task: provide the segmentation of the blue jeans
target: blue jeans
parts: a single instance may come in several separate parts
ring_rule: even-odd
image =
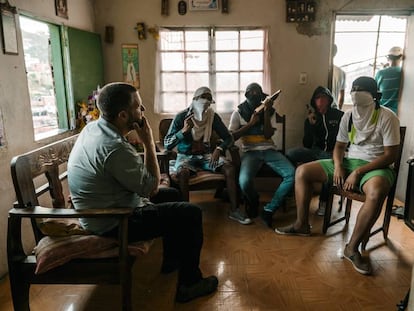
[[[244,196],[245,196],[250,203],[254,203],[258,201],[258,194],[254,187],[254,178],[264,163],[270,167],[278,174],[282,177],[282,181],[273,196],[271,201],[264,207],[265,210],[274,213],[279,206],[281,206],[285,198],[293,188],[295,171],[294,167],[288,159],[284,155],[277,151],[272,149],[266,150],[257,150],[245,152],[242,156],[241,161],[241,165],[239,179],[239,183]]]

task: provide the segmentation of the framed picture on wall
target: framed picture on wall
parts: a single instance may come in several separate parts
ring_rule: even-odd
[[[68,19],[68,13],[67,0],[55,0],[55,5],[56,15],[60,17]]]
[[[139,59],[138,44],[122,44],[122,59],[123,77],[123,81],[131,84],[138,88],[140,87],[139,66]]]
[[[189,3],[189,7],[190,11],[201,11],[218,10],[218,0],[190,0]]]
[[[2,36],[3,52],[6,54],[18,54],[17,33],[15,15],[17,12],[15,7],[10,6],[8,2],[0,4],[0,11],[1,15],[0,19],[1,23]]]

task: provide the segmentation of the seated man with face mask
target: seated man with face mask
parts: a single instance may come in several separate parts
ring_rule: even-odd
[[[399,120],[391,110],[380,106],[379,101],[381,95],[377,90],[377,85],[374,79],[367,77],[359,77],[353,82],[351,92],[353,108],[345,113],[341,120],[332,159],[321,160],[303,164],[297,168],[295,179],[295,193],[297,208],[297,217],[295,222],[289,226],[275,229],[277,234],[310,236],[309,207],[314,186],[318,183],[332,182],[345,190],[358,190],[366,194],[366,199],[360,208],[352,235],[343,252],[343,257],[350,261],[357,272],[364,274],[369,274],[373,271],[368,258],[362,257],[358,249],[363,240],[365,233],[369,231],[378,217],[384,201],[395,180],[394,171],[389,167],[396,161],[400,140]],[[349,143],[348,154],[345,158],[345,152]]]
[[[229,213],[229,218],[245,225],[252,222],[239,208],[235,170],[234,166],[223,157],[227,148],[233,144],[233,138],[220,117],[210,106],[214,102],[212,96],[211,90],[207,87],[200,87],[195,91],[192,102],[189,107],[177,114],[171,124],[167,134],[164,139],[164,145],[166,149],[171,150],[176,147],[178,152],[174,168],[179,176],[184,173],[187,176],[200,170],[217,171],[221,169],[226,177],[226,184],[231,205],[231,209]],[[211,150],[210,141],[213,129],[223,141],[220,145]]]
[[[241,164],[239,178],[239,184],[248,206],[248,215],[251,217],[257,217],[258,213],[259,199],[259,195],[254,186],[254,179],[261,167],[265,163],[274,171],[282,177],[282,181],[273,196],[270,202],[266,204],[260,216],[263,221],[268,227],[272,228],[273,214],[282,204],[293,187],[294,181],[295,168],[291,163],[282,153],[278,152],[272,137],[275,131],[276,125],[275,110],[272,106],[273,102],[262,90],[261,86],[256,83],[252,83],[247,86],[245,95],[247,99],[238,106],[238,110],[234,111],[231,117],[229,128],[232,133],[235,140],[241,139],[243,153],[241,159]],[[261,104],[264,100],[264,109],[257,109]]]

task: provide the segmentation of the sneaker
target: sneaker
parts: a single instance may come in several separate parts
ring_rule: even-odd
[[[318,217],[319,216],[324,216],[325,214],[326,209],[326,205],[327,203],[323,201],[320,201],[319,204],[317,212]]]
[[[294,226],[292,225],[288,226],[279,228],[275,228],[275,232],[278,234],[282,235],[286,235],[305,236],[310,236],[311,234],[310,230],[310,226],[308,226],[307,230],[300,230],[294,229]]]
[[[272,228],[273,218],[273,212],[268,212],[270,211],[263,210],[260,216],[262,220],[267,227]]]
[[[200,279],[199,281],[192,285],[188,286],[182,285],[178,286],[178,287],[175,299],[177,303],[178,302],[183,303],[188,302],[196,298],[210,294],[214,292],[217,288],[218,284],[218,280],[216,276],[208,276],[210,277]]]
[[[236,221],[240,223],[240,224],[247,225],[252,223],[252,220],[246,216],[238,209],[234,211],[230,211],[229,216],[230,219]]]
[[[352,254],[347,254],[347,250],[348,244],[347,244],[344,249],[343,254],[343,258],[344,258],[351,262],[355,270],[360,273],[366,275],[368,275],[372,273],[372,267],[368,259],[367,258],[363,258],[359,252],[357,251]]]

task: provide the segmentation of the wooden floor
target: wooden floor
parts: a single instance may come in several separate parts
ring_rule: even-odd
[[[375,269],[373,276],[364,276],[356,272],[348,262],[340,258],[340,253],[351,232],[358,207],[353,208],[349,230],[343,230],[344,224],[339,224],[329,229],[326,236],[321,233],[322,218],[312,214],[311,221],[313,228],[311,237],[292,237],[276,235],[273,230],[267,229],[257,218],[253,225],[243,226],[226,218],[228,203],[213,198],[213,194],[209,192],[200,192],[190,198],[204,207],[204,245],[201,258],[201,267],[205,275],[216,274],[219,279],[219,288],[216,293],[185,304],[174,304],[176,273],[165,275],[159,274],[161,253],[160,241],[156,242],[150,253],[135,264],[133,282],[133,299],[135,310],[252,310],[319,310],[396,310],[396,304],[403,299],[410,285],[411,275],[411,266],[414,261],[414,234],[402,221],[392,216],[388,245],[384,244],[381,234],[371,240],[366,248]],[[31,288],[31,311],[68,311],[89,310],[112,311],[120,309],[118,288],[114,286],[37,286]],[[13,310],[9,290],[8,279],[0,280],[0,311]],[[295,217],[295,209],[292,205],[286,212],[278,211],[274,218],[274,224],[278,226],[290,223]],[[269,194],[262,194],[263,203],[269,198]],[[316,211],[316,200],[312,206],[312,211]]]

